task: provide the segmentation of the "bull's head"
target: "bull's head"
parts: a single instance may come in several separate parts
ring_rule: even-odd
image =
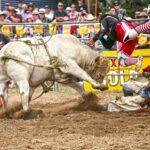
[[[101,56],[100,56],[96,57],[96,58],[92,64],[91,72],[90,74],[93,79],[100,83],[102,83],[105,77],[109,71],[110,69],[110,62],[108,58]]]

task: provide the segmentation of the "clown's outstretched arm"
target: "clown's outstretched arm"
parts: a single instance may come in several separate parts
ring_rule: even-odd
[[[136,27],[135,28],[134,30],[133,28],[130,32],[128,37],[130,38],[128,39],[133,39],[137,38],[140,33],[144,33],[150,31],[150,22],[149,22],[142,24]]]

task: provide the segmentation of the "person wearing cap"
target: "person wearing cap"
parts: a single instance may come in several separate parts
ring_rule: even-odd
[[[64,4],[62,2],[58,2],[57,9],[54,14],[54,18],[59,22],[66,21],[70,20],[69,19],[66,12],[64,10]]]
[[[13,7],[9,7],[9,13],[8,20],[10,20],[12,22],[17,23],[22,22],[22,18],[21,15],[17,14],[17,12],[15,8]]]
[[[35,9],[32,14],[33,16],[33,22],[36,23],[42,23],[39,17],[39,11],[36,9]]]
[[[7,19],[6,15],[7,17],[7,12],[5,11],[0,11],[0,23],[9,23],[11,22]]]
[[[52,8],[51,10],[47,4],[45,7],[45,15],[47,22],[51,22],[54,18],[54,12]]]
[[[67,7],[65,10],[67,14],[68,16],[71,11],[71,7]]]
[[[44,22],[43,23],[48,21],[45,16],[45,9],[44,8],[40,8],[39,11],[39,19],[42,21],[40,22]]]

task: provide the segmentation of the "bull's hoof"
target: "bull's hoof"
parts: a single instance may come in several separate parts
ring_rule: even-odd
[[[101,84],[100,90],[103,91],[108,90],[109,89],[107,85]]]
[[[15,119],[21,119],[26,120],[38,118],[44,117],[44,114],[42,110],[35,110],[31,109],[33,110],[23,111],[23,110],[19,112],[17,112],[14,116]]]
[[[101,84],[97,86],[91,86],[95,89],[97,89],[103,91],[108,90],[108,86],[104,84]]]

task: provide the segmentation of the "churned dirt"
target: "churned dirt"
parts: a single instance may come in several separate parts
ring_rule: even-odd
[[[13,118],[4,118],[0,119],[0,150],[55,150],[150,150],[150,113],[112,113],[100,111],[96,106],[94,101],[93,105],[90,100],[90,107],[87,107],[80,97],[76,92],[65,93],[59,92],[50,92],[44,95],[40,98],[36,100],[31,102],[31,108],[38,110],[39,115],[35,118],[30,119],[26,120]],[[115,98],[118,93],[104,92],[99,95],[99,103],[103,103],[108,102]],[[12,101],[17,101],[20,97],[14,92],[10,94],[9,103],[15,103]]]

